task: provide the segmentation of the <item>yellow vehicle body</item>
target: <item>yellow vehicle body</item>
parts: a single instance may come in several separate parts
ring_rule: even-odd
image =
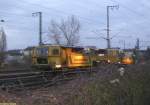
[[[32,65],[35,66],[46,67],[54,69],[69,68],[76,68],[87,67],[91,66],[90,60],[88,56],[84,55],[84,53],[82,53],[83,48],[72,47],[68,47],[57,45],[40,45],[42,46],[38,46],[33,49],[32,54]]]
[[[119,56],[119,50],[117,49],[99,49],[95,52],[98,52],[94,55],[96,56],[92,58],[97,62],[103,63],[101,62],[110,63],[119,63],[121,60]]]
[[[129,65],[134,64],[133,53],[129,52],[124,52],[124,57],[122,59],[122,64]]]
[[[107,58],[109,63],[120,63],[121,61],[120,57],[120,53],[119,49],[107,49]]]
[[[133,59],[130,57],[124,57],[122,61],[122,64],[129,65],[134,63]]]

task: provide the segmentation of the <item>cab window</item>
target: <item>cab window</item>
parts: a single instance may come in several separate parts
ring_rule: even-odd
[[[58,48],[57,49],[55,48],[53,49],[52,50],[52,55],[56,56],[61,54],[60,53],[60,52]]]
[[[37,53],[38,55],[47,56],[48,54],[48,48],[46,47],[42,48],[37,48]]]

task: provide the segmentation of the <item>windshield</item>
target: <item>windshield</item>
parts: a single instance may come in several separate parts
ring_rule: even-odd
[[[37,50],[37,55],[42,56],[48,56],[48,48],[46,47],[42,47],[44,48],[37,48],[37,49],[36,52]]]

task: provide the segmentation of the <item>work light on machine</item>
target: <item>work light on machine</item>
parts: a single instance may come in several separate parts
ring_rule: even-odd
[[[55,67],[57,68],[61,68],[63,66],[59,65],[56,64]]]
[[[83,56],[79,55],[75,56],[75,59],[83,59]]]
[[[111,62],[108,58],[107,62],[110,63]]]
[[[131,64],[132,63],[131,59],[127,58],[126,57],[125,61],[127,64]]]

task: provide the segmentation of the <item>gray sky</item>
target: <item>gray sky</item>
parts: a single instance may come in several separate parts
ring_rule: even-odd
[[[149,28],[150,20],[149,22],[150,15],[149,11],[150,7],[150,1],[148,0],[92,0],[29,0],[0,0],[0,19],[4,19],[6,23],[0,23],[1,27],[2,25],[7,35],[8,45],[8,49],[25,48],[28,46],[38,45],[38,17],[31,17],[33,12],[43,11],[43,40],[48,42],[48,28],[51,19],[60,21],[59,20],[63,18],[66,18],[71,15],[75,15],[80,20],[81,24],[81,29],[80,36],[81,40],[80,45],[94,45],[101,48],[106,48],[106,41],[102,39],[98,38],[94,39],[89,39],[86,37],[96,37],[100,36],[92,32],[97,30],[98,34],[99,32],[101,36],[106,36],[106,5],[119,5],[119,9],[110,10],[110,26],[111,30],[110,34],[111,36],[118,35],[111,40],[113,47],[123,47],[123,40],[125,40],[127,48],[132,48],[135,44],[136,38],[140,38],[141,42],[141,46],[145,46],[150,45],[150,42],[142,42],[145,41],[149,41],[150,32]]]

